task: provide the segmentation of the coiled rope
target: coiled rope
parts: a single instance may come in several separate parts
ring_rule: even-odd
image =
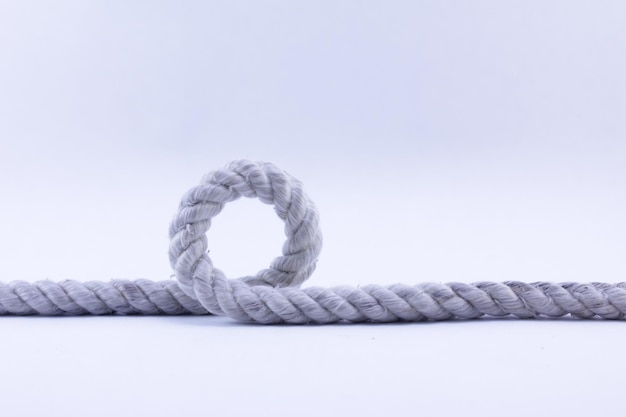
[[[524,282],[432,283],[405,285],[321,288],[316,287],[298,288],[313,273],[322,244],[318,211],[303,189],[302,183],[289,174],[270,163],[239,160],[206,175],[200,184],[187,192],[183,197],[177,214],[171,222],[169,232],[170,239],[169,258],[177,280],[154,282],[147,280],[115,280],[108,282],[49,281],[0,283],[0,315],[200,314],[226,315],[240,321],[264,323],[290,323],[381,322],[466,319],[482,317],[553,318],[567,316],[581,318],[624,319],[626,312],[626,283],[578,283]],[[285,226],[286,240],[282,248],[282,255],[273,260],[270,266],[254,275],[235,279],[227,279],[223,272],[214,267],[209,256],[207,234],[212,220],[226,204],[243,196],[258,198],[264,203],[272,205]]]

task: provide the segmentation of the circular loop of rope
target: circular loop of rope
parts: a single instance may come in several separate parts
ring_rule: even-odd
[[[270,163],[265,163],[240,160],[231,163],[222,169],[211,172],[204,177],[202,183],[188,191],[183,197],[177,214],[171,222],[169,231],[170,241],[169,257],[180,287],[187,295],[197,300],[212,314],[221,314],[234,310],[236,314],[249,319],[249,314],[236,307],[238,303],[220,303],[219,295],[225,291],[231,292],[240,283],[255,287],[262,286],[276,288],[297,287],[313,273],[322,244],[322,237],[319,225],[319,215],[316,207],[303,190],[302,183],[289,174]],[[222,271],[214,267],[207,251],[208,245],[206,234],[211,225],[211,219],[222,211],[225,204],[241,197],[256,197],[264,203],[273,205],[278,216],[285,224],[284,231],[287,238],[282,248],[282,255],[273,260],[269,267],[252,276],[243,277],[236,280],[228,280]]]

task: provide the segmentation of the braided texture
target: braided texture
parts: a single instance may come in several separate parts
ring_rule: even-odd
[[[152,314],[207,314],[226,315],[240,321],[264,323],[291,323],[380,322],[467,319],[482,317],[551,318],[568,316],[582,318],[624,319],[626,314],[626,283],[576,283],[524,282],[428,283],[408,285],[321,288],[313,287],[301,289],[300,285],[313,273],[322,245],[318,211],[298,180],[272,164],[240,160],[207,174],[201,183],[183,196],[178,213],[171,222],[169,259],[178,281],[115,280],[108,283],[67,281],[56,283],[49,281],[0,283],[0,314],[9,315]],[[222,210],[225,204],[241,197],[258,198],[264,203],[273,205],[277,215],[283,221],[286,238],[281,254],[267,268],[251,276],[229,279],[210,261],[206,233],[210,227],[212,218]]]

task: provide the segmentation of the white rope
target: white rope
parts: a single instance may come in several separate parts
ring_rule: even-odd
[[[624,319],[626,312],[626,283],[611,284],[607,283],[494,282],[403,285],[321,288],[314,287],[299,289],[300,285],[313,273],[322,244],[318,211],[298,180],[272,164],[240,160],[207,174],[201,183],[183,196],[178,213],[171,222],[169,259],[178,281],[114,280],[108,283],[67,281],[57,283],[49,281],[0,283],[0,314],[9,315],[152,314],[207,314],[226,315],[241,321],[265,323],[290,323],[381,322],[464,319],[483,317],[552,318],[568,316],[585,318]],[[284,221],[286,240],[282,248],[282,255],[274,260],[269,267],[252,276],[229,280],[209,259],[206,233],[210,227],[212,218],[220,212],[225,204],[241,197],[258,197],[265,204],[272,204],[279,218]]]

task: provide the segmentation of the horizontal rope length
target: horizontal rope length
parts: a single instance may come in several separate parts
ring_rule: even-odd
[[[298,180],[272,164],[239,160],[208,174],[201,183],[183,196],[178,213],[170,224],[170,259],[177,281],[115,280],[109,282],[45,281],[0,283],[0,315],[157,314],[208,314],[227,315],[237,320],[264,323],[291,323],[380,322],[467,319],[484,316],[529,318],[570,316],[584,318],[625,319],[626,310],[626,283],[610,284],[606,283],[494,282],[403,285],[323,288],[313,287],[302,289],[298,287],[313,273],[322,244],[318,212]],[[273,205],[278,216],[284,221],[286,240],[282,248],[282,255],[274,260],[269,267],[252,276],[228,280],[221,271],[213,266],[207,251],[208,241],[205,233],[209,230],[212,218],[220,212],[225,204],[242,196],[259,198],[262,202]]]
[[[68,280],[59,283],[47,280],[30,283],[22,281],[14,281],[8,284],[0,283],[0,315],[81,315],[90,314],[94,315],[119,314],[144,314],[148,315],[161,314],[175,315],[186,314],[208,314],[207,310],[197,301],[185,294],[174,280],[157,282],[140,279],[135,281],[125,280],[115,280],[108,282],[83,282]]]
[[[257,299],[256,303],[248,301],[242,308],[248,312],[249,318],[234,317],[241,320],[268,323],[333,323],[341,321],[360,322],[366,321],[381,322],[461,319],[477,318],[483,316],[528,318],[573,316],[583,318],[623,319],[626,308],[626,283],[615,284],[597,283],[566,283],[480,282],[475,284],[453,283],[424,283],[413,286],[398,284],[387,287],[372,285],[358,288],[338,287],[329,289],[313,287],[300,290],[289,288],[274,290],[267,287],[250,287],[251,295],[246,293],[247,300]],[[201,315],[209,313],[201,304],[184,293],[175,281],[115,280],[108,282],[81,282],[68,280],[57,283],[50,281],[0,283],[0,315],[81,315],[136,314],[153,315],[158,314],[177,315],[190,314]]]

